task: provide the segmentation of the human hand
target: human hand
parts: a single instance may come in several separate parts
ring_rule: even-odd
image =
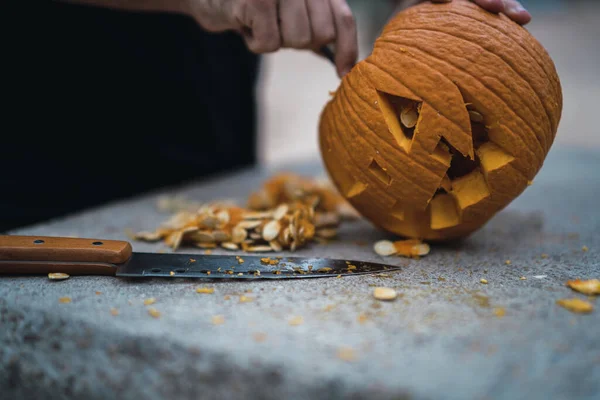
[[[471,0],[488,11],[495,13],[503,13],[518,24],[524,25],[530,22],[532,18],[531,14],[523,7],[519,1],[515,0]]]
[[[518,24],[525,25],[531,21],[532,17],[528,11],[523,7],[519,1],[515,0],[470,0],[489,12],[496,13],[503,13]],[[453,0],[430,0],[435,3],[448,3]],[[406,1],[401,1],[401,3],[406,3]],[[416,3],[424,2],[422,0]]]
[[[244,38],[249,50],[255,53],[270,53],[283,48],[310,49],[316,52],[324,45],[335,43],[335,61],[337,73],[341,78],[355,65],[358,55],[358,42],[355,18],[346,0],[190,0],[190,13],[205,29],[215,32],[230,30],[238,31]]]

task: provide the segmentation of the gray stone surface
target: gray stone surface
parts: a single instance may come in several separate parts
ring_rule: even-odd
[[[600,399],[600,309],[588,315],[576,315],[554,304],[559,298],[583,297],[564,286],[566,279],[600,277],[600,177],[600,154],[582,150],[554,148],[533,186],[479,232],[459,245],[433,246],[430,256],[417,261],[389,257],[384,262],[406,266],[388,277],[367,276],[298,281],[230,282],[182,280],[129,280],[104,277],[78,277],[62,282],[50,282],[44,277],[0,278],[0,399],[109,399],[251,399]],[[152,229],[167,216],[156,212],[155,202],[160,193],[153,194],[15,232],[20,234],[63,235],[126,239],[125,229]],[[383,261],[370,250],[372,242],[387,236],[363,222],[345,225],[337,244],[312,246],[296,254]],[[250,171],[200,184],[172,189],[171,193],[202,200],[234,196],[240,199],[268,175],[267,171]],[[386,304],[372,300],[371,293],[375,284],[396,288],[402,296]],[[154,296],[161,318],[151,318],[143,299]],[[133,242],[134,251],[160,251],[162,245]],[[337,355],[341,348],[353,348],[354,360],[344,360]],[[321,171],[319,162],[294,169],[302,173]],[[215,294],[197,294],[196,287],[214,286]],[[225,317],[222,326],[211,323],[214,315]],[[301,325],[289,325],[294,316],[304,317]],[[253,297],[253,302],[239,303],[241,294]],[[59,304],[61,296],[71,296],[72,304]],[[505,317],[495,316],[496,306],[506,309]],[[110,314],[113,307],[119,310],[117,317]]]

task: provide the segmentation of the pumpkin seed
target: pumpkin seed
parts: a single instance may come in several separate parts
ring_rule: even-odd
[[[403,108],[400,117],[401,123],[406,127],[410,129],[415,127],[417,123],[418,119],[418,114],[416,109],[412,107],[406,107],[408,108]]]
[[[223,242],[222,244],[221,242],[221,247],[222,247],[229,250],[238,250],[239,248],[239,247],[236,243],[230,242]]]
[[[572,289],[586,295],[600,295],[600,280],[596,279],[584,280],[578,279],[574,279],[576,280],[571,280],[567,281],[566,285]]]
[[[272,212],[265,211],[267,212],[248,212],[244,214],[243,219],[246,220],[258,220],[272,217]]]
[[[387,240],[383,240],[375,243],[374,248],[375,253],[376,253],[381,256],[390,256],[396,254],[397,252],[393,242]]]
[[[397,298],[397,293],[395,289],[384,287],[376,287],[373,292],[373,296],[378,300],[388,301],[393,300]]]
[[[265,225],[263,229],[262,236],[262,237],[265,241],[269,242],[275,239],[279,234],[281,229],[281,225],[279,221],[277,220],[272,220]]]
[[[205,249],[213,249],[217,247],[217,244],[215,243],[208,243],[198,242],[194,244],[197,247]]]
[[[248,232],[243,228],[239,226],[236,226],[232,231],[232,242],[236,243],[240,243],[244,241],[247,237],[248,236]]]
[[[228,211],[226,210],[222,210],[216,214],[216,218],[218,219],[220,223],[224,225],[230,222],[230,215]]]
[[[281,220],[288,212],[289,210],[289,206],[286,204],[282,204],[274,211],[273,215],[273,219],[277,220]]]
[[[197,231],[191,235],[191,239],[197,242],[204,243],[208,243],[215,242],[215,238],[213,234],[209,231]]]
[[[248,229],[253,229],[261,225],[262,221],[258,220],[259,221],[244,221],[240,222],[237,226],[241,228]]]
[[[484,121],[484,119],[483,115],[476,111],[471,110],[470,109],[469,114],[471,121],[475,122],[480,123]]]
[[[223,242],[231,240],[231,236],[224,231],[220,230],[217,231],[214,231],[213,234],[214,240],[218,242]]]
[[[49,272],[48,277],[50,280],[65,280],[70,278],[70,276],[68,274],[64,273],[50,273]]]
[[[272,247],[270,246],[266,246],[261,245],[257,246],[251,246],[247,248],[247,251],[252,252],[268,252],[273,251]]]
[[[199,221],[199,225],[209,229],[213,229],[216,228],[219,223],[219,219],[215,216],[211,215],[202,215]]]
[[[161,240],[162,236],[159,231],[151,232],[142,231],[135,234],[134,235],[134,239],[138,240],[151,241],[156,241]]]
[[[283,248],[281,244],[275,240],[271,241],[270,240],[269,244],[272,249],[277,252],[279,252],[283,250]]]

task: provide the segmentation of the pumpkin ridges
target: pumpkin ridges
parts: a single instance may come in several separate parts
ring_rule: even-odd
[[[329,157],[325,157],[325,165],[332,176],[332,180],[338,185],[341,195],[349,199],[348,193],[357,182],[360,182],[352,172],[353,166],[353,161],[347,155],[347,151],[342,144],[338,144],[331,140],[337,130],[336,121],[332,107],[335,103],[331,103],[325,110],[324,114],[327,124],[324,129],[324,135],[330,139],[331,150],[336,154],[335,158]]]
[[[413,189],[418,188],[422,189],[424,198],[430,195],[431,190],[427,190],[426,186],[422,183],[427,180],[423,176],[431,175],[433,180],[437,179],[439,174],[419,163],[419,160],[414,159],[403,153],[403,149],[397,147],[377,135],[381,143],[375,143],[356,133],[357,138],[373,148],[377,148],[386,159],[390,158],[391,154],[385,151],[384,146],[388,146],[391,151],[404,162],[404,168],[411,171],[420,170],[421,174],[421,182],[416,174],[406,174],[403,170],[402,172],[391,164],[389,167],[396,176],[402,176],[411,184]],[[354,102],[350,101],[344,87],[341,95],[346,97],[346,101],[356,117],[356,121],[364,125],[369,129],[372,129],[366,121],[362,117],[360,113],[356,110]],[[357,93],[357,97],[364,103],[370,103],[361,97]],[[350,122],[350,129],[354,130],[357,124]],[[399,197],[403,197],[402,194],[394,197],[396,201]],[[411,190],[413,198],[415,195],[414,190]],[[348,80],[348,86],[352,85]],[[396,188],[397,182],[394,186]],[[406,196],[409,194],[403,194]],[[392,156],[391,158],[396,158]]]
[[[530,154],[530,158],[535,161],[535,166],[532,167],[531,163],[523,162],[527,160],[522,160],[523,166],[528,167],[532,170],[526,174],[529,176],[533,176],[533,172],[538,169],[538,165],[540,167],[544,158],[543,153],[539,154],[528,146],[523,146],[524,150]],[[522,137],[512,134],[513,130],[511,129],[507,131],[510,132],[512,137],[516,138],[520,143],[526,143]],[[469,140],[473,140],[470,132],[469,134]],[[421,62],[413,59],[413,61],[418,61],[420,64],[425,65]],[[388,49],[388,51],[393,51],[395,50]],[[499,145],[502,142],[498,142]],[[441,115],[445,115],[443,114],[440,112]]]
[[[464,14],[450,10],[446,10],[445,13],[451,14],[484,24],[485,26],[495,30],[500,33],[505,37],[509,39],[527,53],[535,62],[538,67],[544,72],[547,80],[551,82],[552,98],[558,100],[556,113],[550,112],[553,117],[552,122],[553,127],[552,131],[554,137],[559,123],[559,116],[562,112],[562,93],[560,80],[555,67],[551,60],[550,56],[540,43],[528,35],[523,35],[517,38],[513,37],[514,30],[508,31],[504,30],[502,25],[490,24],[486,22],[496,22],[487,18],[485,21],[474,16]],[[435,11],[423,10],[419,10],[418,14],[438,14]],[[531,47],[524,46],[522,41],[526,41]],[[547,97],[537,93],[542,98]],[[512,24],[512,21],[507,21]]]
[[[352,188],[345,183],[352,183],[351,173],[347,171],[342,163],[332,157],[324,157],[324,163],[332,182],[334,182],[339,189],[340,194],[352,202],[347,196],[348,191]],[[330,139],[335,129],[330,126],[333,124],[333,117],[330,117],[331,111],[328,107],[323,114],[326,123],[320,125],[323,133],[321,136],[326,136]],[[338,146],[332,143],[332,150]],[[335,152],[338,154],[339,150]]]
[[[484,23],[489,28],[499,30],[507,36],[512,37],[511,35],[516,34],[519,36],[517,43],[527,42],[530,48],[522,47],[525,51],[532,50],[540,60],[549,60],[549,55],[545,49],[538,40],[529,33],[526,28],[517,24],[505,15],[503,13],[495,14],[488,12],[482,12],[478,5],[474,4],[471,0],[455,0],[449,3],[432,5],[424,3],[417,5],[406,10],[402,13],[405,18],[426,14],[435,14],[439,16],[446,13],[452,14],[478,21]],[[538,64],[545,70],[548,75],[556,75],[556,71],[550,66],[545,65],[545,61]],[[401,25],[401,21],[397,19],[390,21],[386,28],[391,29],[397,25]],[[506,27],[510,27],[510,30],[505,30]],[[551,67],[549,70],[544,67]],[[386,33],[385,29],[382,34]]]
[[[391,21],[383,31],[382,36],[388,31],[397,26],[401,26],[406,22],[424,15],[433,14],[438,18],[446,14],[467,19],[484,25],[487,30],[494,30],[511,41],[534,60],[537,66],[543,71],[545,78],[550,84],[547,88],[551,93],[537,93],[542,99],[551,98],[545,103],[545,107],[549,107],[553,128],[549,146],[553,145],[563,108],[563,98],[561,82],[557,72],[556,67],[547,51],[541,43],[523,27],[518,25],[503,14],[493,14],[486,12],[482,12],[478,6],[469,1],[461,1],[455,0],[450,3],[438,4],[433,6],[423,3],[404,11],[402,16]]]
[[[517,135],[523,143],[527,145],[526,138],[530,136],[536,139],[537,144],[540,149],[540,153],[536,152],[531,149],[538,163],[541,163],[546,153],[546,150],[540,139],[536,134],[536,129],[532,127],[524,117],[519,115],[510,107],[505,99],[494,90],[493,90],[476,77],[468,72],[459,67],[454,65],[449,61],[441,59],[431,55],[430,53],[419,48],[415,48],[402,43],[402,45],[410,48],[414,51],[423,52],[438,61],[449,65],[472,78],[472,81],[478,82],[480,84],[502,102],[510,112],[523,122],[525,126],[529,128],[531,135]],[[386,39],[384,40],[390,43],[395,43]],[[391,47],[388,51],[394,51]],[[530,148],[531,144],[529,144],[526,148]]]
[[[386,159],[393,158],[398,161],[398,165],[403,163],[403,169],[396,168],[394,164],[390,164],[388,167],[395,176],[402,176],[407,181],[415,187],[422,188],[424,193],[428,196],[433,195],[432,190],[428,190],[423,183],[423,175],[431,175],[434,180],[439,179],[439,174],[419,162],[420,160],[409,157],[409,155],[404,153],[403,149],[396,147],[377,134],[375,136],[381,140],[381,144],[376,143],[364,137],[357,135],[361,139],[373,147],[378,149]],[[357,121],[368,127],[368,129],[372,130],[368,123],[363,119],[360,112],[355,108],[355,104],[348,98],[346,87],[340,95],[346,96],[346,100],[356,117]],[[349,79],[347,82],[348,90],[351,90],[362,103],[367,104],[371,103],[361,96],[359,92],[353,87]],[[393,154],[384,151],[382,144],[390,147]],[[412,174],[408,174],[404,171],[412,171]],[[357,124],[351,123],[350,126],[354,127]],[[433,190],[437,189],[437,185]]]
[[[380,70],[384,73],[390,78],[393,82],[402,86],[403,90],[398,90],[397,86],[396,88],[386,87],[385,92],[396,96],[414,100],[420,102],[424,100],[418,96],[408,88],[406,87],[400,82],[390,73],[384,70]],[[379,68],[371,62],[372,55],[360,62],[363,64],[359,64],[355,67],[364,77],[365,75],[369,81],[368,65],[372,65]],[[361,71],[365,69],[368,71]]]
[[[459,139],[465,142],[465,146],[459,146],[455,143],[451,143],[464,155],[474,156],[474,151],[472,145],[470,126],[466,109],[463,110],[465,115],[467,126],[462,126],[460,122],[439,110],[440,107],[435,107],[446,120],[459,129],[460,133],[463,137]],[[373,55],[364,61],[373,67],[390,76],[392,79],[397,80],[391,73],[386,70],[385,66],[381,65],[377,61],[379,57],[377,57],[378,53],[374,52]],[[416,90],[408,86],[403,82],[399,82],[405,86],[417,96],[427,102],[431,105],[434,106],[431,101],[426,101],[426,98],[419,93],[414,91]],[[422,66],[428,68],[429,67],[413,59],[404,59],[400,61],[418,62]],[[380,87],[369,77],[375,88]],[[436,74],[443,75],[435,70],[431,70]],[[442,100],[433,98],[439,103],[443,102]],[[445,77],[443,78],[447,81],[450,81]],[[464,151],[468,148],[468,151]]]
[[[556,130],[558,123],[558,116],[554,111],[555,107],[551,96],[545,95],[547,91],[555,92],[555,87],[549,86],[543,77],[546,73],[539,65],[536,59],[527,53],[529,60],[524,60],[525,62],[521,64],[515,64],[513,60],[510,56],[510,51],[515,51],[515,46],[522,50],[522,47],[507,35],[501,34],[492,41],[488,42],[484,41],[475,32],[467,31],[466,20],[471,24],[475,23],[488,27],[488,25],[472,19],[464,19],[453,20],[453,25],[445,24],[437,24],[434,29],[428,22],[437,20],[437,18],[428,17],[431,13],[416,14],[413,19],[405,19],[405,24],[399,28],[389,32],[385,37],[392,36],[400,30],[406,31],[411,30],[422,30],[424,26],[428,26],[427,30],[448,34],[454,37],[460,38],[485,49],[491,54],[503,60],[520,77],[529,85],[542,105],[551,126],[549,130],[551,134]],[[465,29],[460,29],[461,26],[465,26]],[[482,32],[481,36],[485,36]]]
[[[540,65],[545,71],[549,79],[557,84],[556,89],[556,93],[562,100],[562,92],[560,89],[560,79],[550,56],[542,44],[524,27],[517,24],[504,14],[494,15],[487,13],[475,13],[469,12],[478,7],[470,1],[458,1],[451,5],[458,11],[451,10],[451,12],[459,14],[468,18],[477,19],[481,18],[481,22],[484,22],[488,27],[495,28],[502,31],[506,36],[511,37],[515,35],[513,39],[518,43],[526,42],[532,51],[539,57]],[[515,29],[504,30],[509,26]],[[463,14],[463,9],[469,14]],[[528,49],[524,47],[523,48],[526,52]]]
[[[333,143],[337,143],[339,149],[336,154],[342,154],[344,160],[342,164],[349,170],[356,170],[352,174],[357,180],[371,186],[376,187],[375,177],[371,178],[367,172],[367,168],[368,163],[362,167],[356,164],[361,159],[356,157],[350,157],[349,154],[353,154],[346,146],[349,141],[340,136],[343,131],[336,125],[339,123],[346,127],[350,126],[347,121],[342,120],[348,118],[342,106],[347,100],[342,96],[343,86],[339,88],[340,96],[336,102],[332,103],[330,111],[333,116],[334,129],[329,133],[339,138]],[[376,196],[371,201],[374,207],[382,207],[386,209],[391,208],[396,199],[392,198],[386,198],[386,196]],[[354,130],[354,127],[349,128]],[[343,194],[346,198],[346,193]],[[360,137],[358,134],[356,137]]]
[[[478,44],[446,32],[428,28],[411,28],[407,29],[403,28],[396,32],[402,31],[407,32],[430,32],[442,35],[446,35],[458,40],[485,50],[489,56],[502,61],[510,71],[523,80],[535,97],[539,104],[534,107],[528,102],[523,102],[518,106],[523,106],[527,108],[533,117],[537,117],[536,109],[543,110],[542,120],[541,123],[545,126],[540,129],[536,129],[530,125],[529,118],[519,115],[525,124],[528,124],[534,132],[540,132],[540,136],[536,136],[545,154],[549,149],[549,139],[552,134],[552,126],[553,122],[538,94],[524,77],[517,72],[513,67],[504,60],[484,47]],[[423,47],[416,47],[413,45],[408,45],[404,40],[411,41],[411,36],[391,34],[382,39],[383,42],[395,43],[409,48],[418,50],[438,60],[445,62],[462,71],[468,73],[465,69],[457,65],[455,61],[451,61],[447,58],[443,58],[438,54],[433,54],[432,51],[427,50]],[[499,71],[493,71],[494,75],[489,77],[499,81],[509,92],[514,92],[514,89],[500,79],[505,75]],[[433,49],[437,49],[437,46],[429,46]],[[516,99],[521,100],[518,96]]]

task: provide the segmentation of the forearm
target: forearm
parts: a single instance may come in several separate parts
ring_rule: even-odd
[[[160,12],[165,12],[189,14],[190,5],[190,0],[59,0],[66,3],[96,6],[131,11]]]

